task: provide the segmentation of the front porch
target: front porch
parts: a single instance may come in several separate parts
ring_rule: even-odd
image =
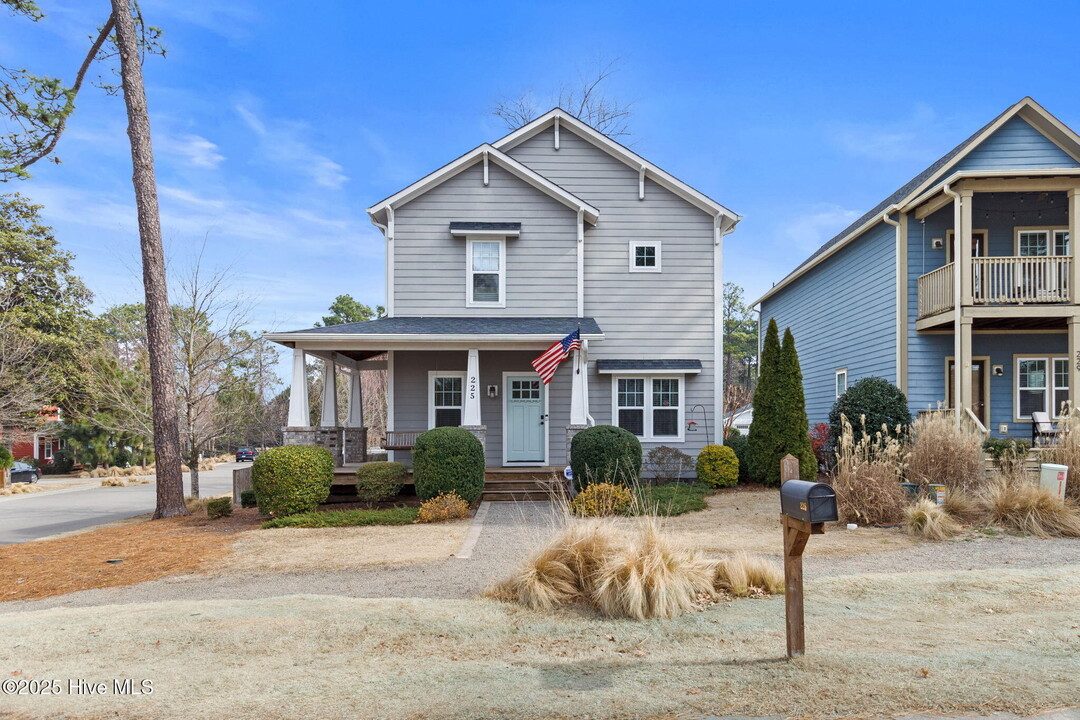
[[[567,484],[563,477],[563,466],[546,466],[533,468],[491,467],[485,468],[485,484],[481,501],[493,501],[548,500],[565,492]],[[326,504],[356,504],[356,472],[364,463],[345,463],[335,469],[333,483]],[[411,467],[404,482],[403,495],[414,495]],[[241,468],[249,472],[251,468]]]

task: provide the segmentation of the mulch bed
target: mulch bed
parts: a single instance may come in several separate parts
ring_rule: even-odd
[[[209,521],[205,514],[159,520],[148,520],[107,527],[63,538],[0,546],[0,601],[37,599],[90,589],[130,585],[175,574],[196,571],[228,556],[233,541],[239,532],[259,528],[260,520],[257,510],[236,507],[232,517]],[[116,559],[123,560],[118,563],[107,562]]]

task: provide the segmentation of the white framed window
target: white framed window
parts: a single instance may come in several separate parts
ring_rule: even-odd
[[[660,241],[629,241],[629,272],[653,272],[658,273],[662,271],[662,249]]]
[[[1035,357],[1022,356],[1016,358],[1015,393],[1015,410],[1014,415],[1016,420],[1030,420],[1032,412],[1045,412],[1054,418],[1059,417],[1062,404],[1069,400],[1069,375],[1068,358],[1063,356],[1053,356]]]
[[[684,375],[673,376],[613,377],[613,416],[614,424],[629,431],[643,440],[681,442],[684,438],[683,407]]]
[[[1058,256],[1070,256],[1070,241],[1068,228],[1047,227],[1043,228],[1030,227],[1016,228],[1016,255],[1027,257]]]
[[[54,458],[53,443],[51,439],[50,439],[45,442],[44,447],[44,459],[51,461]]]
[[[839,398],[848,390],[848,372],[847,368],[840,368],[835,371],[835,398]]]
[[[428,424],[429,428],[448,426],[460,426],[462,421],[465,381],[466,373],[449,371],[429,371],[428,394]]]
[[[466,307],[505,307],[505,237],[488,238],[471,238],[467,239]]]

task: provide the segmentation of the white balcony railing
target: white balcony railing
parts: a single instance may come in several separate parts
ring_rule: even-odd
[[[1069,281],[1072,258],[1055,256],[1043,257],[1014,257],[977,257],[972,259],[972,297],[975,304],[1063,303],[1070,301]]]
[[[954,305],[954,269],[955,263],[950,263],[923,275],[918,278],[918,290],[919,318],[923,318],[952,309]]]

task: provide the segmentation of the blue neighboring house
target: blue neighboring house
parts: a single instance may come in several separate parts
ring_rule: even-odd
[[[1080,137],[1029,97],[1010,107],[825,244],[758,300],[763,323],[772,318],[794,333],[801,359],[810,423],[824,422],[837,396],[860,378],[880,375],[906,392],[912,412],[959,405],[961,417],[979,425],[992,436],[1030,437],[1032,413],[1045,412],[1055,417],[1072,387],[1080,387],[1080,263],[1070,239],[1080,221]]]

